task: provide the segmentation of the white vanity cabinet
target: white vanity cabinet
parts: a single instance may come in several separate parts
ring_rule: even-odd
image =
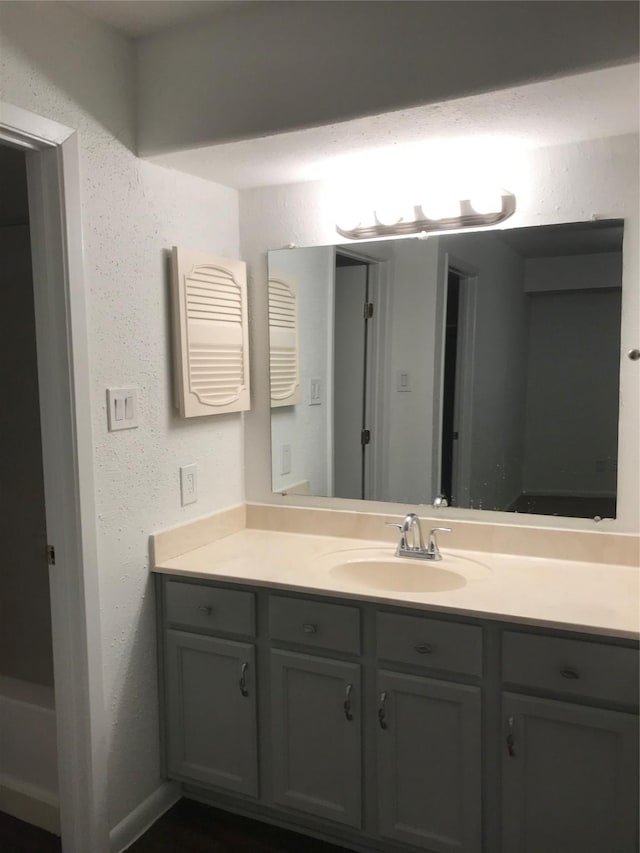
[[[238,640],[237,636],[251,637],[254,633],[254,593],[170,581],[165,585],[164,670],[165,696],[165,739],[167,772],[172,777],[196,782],[255,797],[258,793],[256,674],[254,643]],[[224,632],[224,636],[206,636],[198,631]]]
[[[565,853],[633,853],[638,850],[638,716],[632,712],[638,702],[638,655],[633,649],[577,640],[508,631],[502,635],[502,675],[505,686],[502,703],[504,748],[503,753],[502,819],[503,853],[526,853],[540,850],[561,851]]]
[[[542,629],[385,604],[158,574],[160,671],[163,693],[163,749],[166,775],[182,782],[185,794],[225,809],[272,822],[366,853],[637,853],[638,705],[638,643]]]
[[[481,853],[481,722],[482,692],[477,683],[467,684],[443,680],[441,675],[459,680],[463,678],[478,679],[482,674],[482,627],[383,611],[376,614],[377,695],[378,831],[381,835],[428,851]],[[419,670],[420,674],[396,671],[399,666]]]
[[[355,828],[362,826],[362,800],[361,667],[358,660],[338,660],[330,656],[336,653],[357,658],[360,653],[360,613],[357,607],[272,595],[268,603],[270,643],[311,647],[305,652],[291,651],[287,648],[270,648],[269,657],[270,682],[272,795],[275,803]]]

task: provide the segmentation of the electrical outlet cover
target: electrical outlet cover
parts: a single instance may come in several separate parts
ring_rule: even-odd
[[[184,506],[197,502],[198,497],[197,492],[197,465],[194,463],[189,465],[180,467],[180,478],[181,500],[181,505]]]

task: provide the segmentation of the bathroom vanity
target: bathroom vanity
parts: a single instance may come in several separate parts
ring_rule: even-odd
[[[246,529],[168,559],[156,553],[165,775],[182,783],[185,795],[362,851],[500,852],[635,853],[638,841],[638,636],[634,602],[628,599],[637,587],[637,572],[630,566],[556,565],[557,589],[545,560],[460,552],[440,569],[463,578],[458,586],[416,591],[372,589],[336,570],[380,552],[393,561],[393,549],[387,543]],[[562,620],[559,588],[582,581]],[[609,572],[610,601],[597,601],[598,571]]]

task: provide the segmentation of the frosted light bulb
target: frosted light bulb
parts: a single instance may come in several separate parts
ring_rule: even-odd
[[[339,229],[343,231],[353,231],[361,225],[363,221],[362,213],[358,211],[355,207],[350,207],[342,210],[336,218],[336,224]]]
[[[393,226],[405,220],[405,214],[400,207],[390,205],[386,205],[375,209],[375,217],[378,224],[385,226]]]
[[[469,202],[474,211],[479,214],[488,214],[501,212],[502,208],[502,195],[497,191],[485,191],[471,197]]]
[[[459,200],[443,196],[435,196],[421,204],[421,207],[425,218],[432,220],[439,220],[455,218],[459,217],[461,212]]]

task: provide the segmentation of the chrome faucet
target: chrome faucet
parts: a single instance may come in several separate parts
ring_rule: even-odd
[[[451,532],[451,528],[437,527],[430,530],[427,547],[424,542],[420,520],[416,513],[411,512],[406,515],[401,524],[386,521],[384,525],[395,527],[400,530],[400,540],[395,553],[397,557],[408,557],[435,561],[443,559],[437,544],[436,536],[437,532]]]

